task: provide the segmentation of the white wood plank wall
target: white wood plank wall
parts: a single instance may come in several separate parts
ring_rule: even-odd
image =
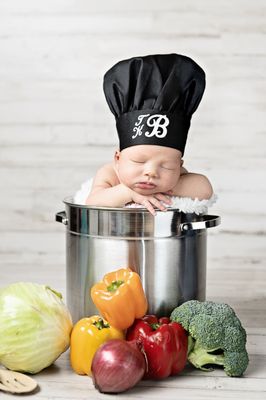
[[[97,1],[73,0],[0,0],[0,207],[0,281],[5,277],[5,282],[23,279],[26,263],[35,266],[31,280],[42,282],[44,270],[51,269],[58,278],[58,285],[64,287],[64,227],[54,221],[55,213],[63,209],[62,199],[77,190],[82,182],[93,175],[98,166],[111,158],[117,141],[114,121],[103,96],[102,81],[104,72],[120,59],[146,54],[176,52],[193,57],[207,73],[207,88],[201,105],[193,119],[185,156],[187,169],[208,174],[220,199],[210,211],[222,216],[222,226],[209,232],[209,280],[213,283],[209,295],[221,297],[223,288],[231,283],[232,274],[245,274],[246,265],[256,265],[257,276],[256,285],[261,285],[261,295],[265,297],[265,241],[266,205],[265,172],[266,133],[265,129],[266,87],[266,0],[224,0],[219,2],[211,0],[167,0],[130,1],[116,0]],[[223,285],[216,282],[215,267],[226,272]],[[247,282],[253,279],[252,271],[248,270]],[[230,267],[235,264],[239,267],[232,272]]]

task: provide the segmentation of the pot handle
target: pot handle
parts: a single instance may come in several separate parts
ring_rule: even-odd
[[[211,215],[207,215],[203,216],[204,220],[202,221],[193,222],[189,222],[181,223],[180,225],[181,231],[199,230],[209,228],[218,226],[221,222],[221,218],[219,216]]]
[[[58,212],[55,216],[55,219],[56,221],[64,224],[64,225],[68,225],[68,219],[66,215],[66,212],[64,211],[60,211],[62,212]]]

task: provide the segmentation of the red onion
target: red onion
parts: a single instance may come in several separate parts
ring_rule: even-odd
[[[92,363],[92,377],[94,385],[101,393],[119,393],[128,390],[139,382],[142,378],[146,370],[146,360],[144,355],[135,341],[127,341],[120,339],[113,339],[101,345],[101,346],[95,353]]]

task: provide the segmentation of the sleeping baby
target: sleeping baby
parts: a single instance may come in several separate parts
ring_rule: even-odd
[[[119,149],[115,152],[113,161],[101,167],[98,171],[93,181],[91,190],[86,200],[86,205],[113,207],[122,207],[132,203],[136,203],[147,209],[151,214],[156,215],[156,209],[164,211],[171,205],[173,197],[207,200],[213,196],[213,190],[208,178],[203,175],[189,172],[183,167],[183,156],[191,119],[201,100],[205,87],[205,73],[191,58],[176,54],[166,54],[131,58],[117,63],[104,75],[104,92],[109,106],[116,119],[116,125],[119,138]]]

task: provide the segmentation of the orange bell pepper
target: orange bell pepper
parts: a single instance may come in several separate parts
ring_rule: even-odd
[[[70,360],[72,368],[77,374],[84,375],[91,375],[91,366],[94,355],[98,348],[104,343],[111,339],[124,339],[124,335],[123,331],[118,330],[110,325],[98,315],[94,315],[94,316],[83,318],[75,324],[71,334],[70,343]]]
[[[136,318],[140,318],[144,316],[147,310],[148,306],[147,300],[138,274],[129,268],[123,268],[109,273],[104,276],[103,280],[95,284],[91,289],[91,296],[95,305],[101,314],[112,326],[122,330],[126,329],[131,326]]]

